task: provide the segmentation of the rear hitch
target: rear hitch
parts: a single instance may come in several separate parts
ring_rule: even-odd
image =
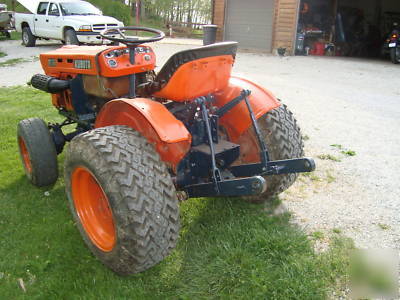
[[[196,177],[196,174],[204,176],[209,172],[209,182],[182,181],[182,178],[177,180],[179,186],[181,181],[182,190],[186,192],[189,197],[236,196],[245,196],[258,195],[264,193],[267,187],[267,183],[263,176],[307,172],[315,171],[315,161],[311,158],[298,158],[275,161],[270,161],[267,146],[263,139],[248,97],[252,92],[248,90],[242,90],[239,96],[229,102],[210,115],[206,105],[213,100],[211,97],[199,97],[194,101],[199,107],[205,133],[204,143],[193,147],[194,151],[197,151],[203,155],[193,156],[194,161],[189,161],[191,165],[203,168],[207,168],[207,172],[204,173],[194,170],[187,172],[183,178],[187,176]],[[220,151],[221,146],[212,129],[218,126],[218,119],[229,111],[243,101],[246,103],[249,115],[257,140],[259,148],[259,156],[260,162],[241,165],[229,166],[234,159],[227,164],[223,163],[217,161],[217,154],[226,153]],[[232,143],[230,152],[225,152],[234,155],[236,152],[235,144]],[[206,157],[210,157],[207,163]],[[205,148],[209,147],[208,152]]]
[[[217,182],[218,186],[218,192],[217,194],[214,188],[214,182],[204,183],[191,185],[184,187],[189,197],[207,197],[220,196],[224,197],[237,196],[246,196],[257,195],[261,194],[266,191],[267,185],[265,179],[261,176],[252,176],[254,177],[239,178],[224,180]]]
[[[261,163],[257,163],[233,166],[228,169],[233,175],[238,177],[260,175],[264,176],[271,175],[277,175],[293,173],[297,173],[310,172],[314,171],[316,166],[314,160],[311,158],[297,158],[293,159],[274,161],[269,161],[265,164]]]

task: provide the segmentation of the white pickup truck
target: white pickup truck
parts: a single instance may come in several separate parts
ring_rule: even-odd
[[[93,44],[101,44],[110,42],[111,41],[101,39],[100,32],[106,29],[122,27],[124,24],[116,19],[108,16],[103,16],[101,11],[91,4],[87,2],[78,0],[55,0],[45,1],[17,0],[32,13],[17,13],[15,16],[15,26],[17,31],[22,32],[22,42],[27,47],[34,47],[38,38],[61,40],[65,44],[79,45],[80,43]]]

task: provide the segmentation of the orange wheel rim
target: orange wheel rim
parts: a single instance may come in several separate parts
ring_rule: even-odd
[[[20,136],[18,139],[18,141],[20,150],[23,162],[24,165],[26,170],[28,173],[32,173],[32,166],[28,150],[24,141]]]
[[[113,218],[108,199],[102,188],[92,173],[87,169],[83,167],[77,167],[73,172],[71,177],[72,183],[72,195],[76,211],[87,234],[93,243],[100,249],[105,252],[109,252],[114,248],[116,241],[116,236]]]

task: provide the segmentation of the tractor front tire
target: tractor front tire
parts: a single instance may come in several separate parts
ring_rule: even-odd
[[[147,270],[164,259],[176,245],[179,233],[179,209],[176,191],[167,167],[153,146],[139,133],[125,126],[109,126],[92,130],[75,137],[71,142],[67,151],[65,163],[65,178],[66,190],[70,204],[71,211],[81,234],[85,242],[96,257],[105,265],[120,275],[129,275]]]
[[[66,46],[67,45],[79,45],[80,43],[77,37],[75,30],[71,29],[67,29],[65,32],[65,38],[64,38]]]
[[[391,48],[390,51],[390,56],[392,63],[397,64],[399,64],[400,62],[400,48],[398,47],[394,47],[396,48]]]
[[[27,47],[34,47],[36,43],[36,37],[33,35],[29,26],[27,26],[22,29],[22,43]]]
[[[303,143],[300,129],[292,113],[284,103],[281,106],[269,112],[257,120],[260,131],[268,150],[270,160],[281,160],[304,157]],[[291,174],[264,176],[267,183],[267,189],[262,195],[244,197],[248,202],[257,203],[264,203],[271,200],[274,197],[288,188],[294,183],[298,175],[292,172]]]
[[[32,184],[39,187],[43,186],[47,186],[55,183],[58,177],[57,152],[52,137],[48,128],[44,121],[38,118],[31,118],[20,121],[18,125],[17,134],[20,155],[26,175]]]

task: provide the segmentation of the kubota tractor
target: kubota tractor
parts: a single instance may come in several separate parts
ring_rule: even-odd
[[[178,52],[171,57],[156,75],[155,70],[156,57],[151,48],[144,44],[161,40],[165,34],[155,29],[135,27],[119,28],[122,38],[109,38],[107,30],[102,33],[103,37],[125,45],[121,46],[67,46],[41,55],[40,60],[46,75],[35,74],[31,81],[32,86],[52,94],[52,103],[66,120],[60,124],[47,123],[37,118],[22,120],[18,126],[18,143],[27,178],[36,186],[52,185],[58,178],[57,155],[61,153],[66,142],[70,142],[66,154],[64,172],[66,191],[74,219],[88,247],[104,264],[119,274],[124,275],[144,271],[161,261],[175,246],[179,233],[179,200],[195,197],[241,197],[250,202],[264,202],[288,188],[296,179],[296,173],[313,171],[316,166],[311,158],[303,158],[303,145],[299,128],[291,112],[266,89],[244,78],[230,75],[237,50],[237,42],[224,42]],[[129,30],[142,31],[153,34],[151,38],[136,38],[126,35]],[[76,123],[76,130],[67,134],[63,133],[63,126]]]

